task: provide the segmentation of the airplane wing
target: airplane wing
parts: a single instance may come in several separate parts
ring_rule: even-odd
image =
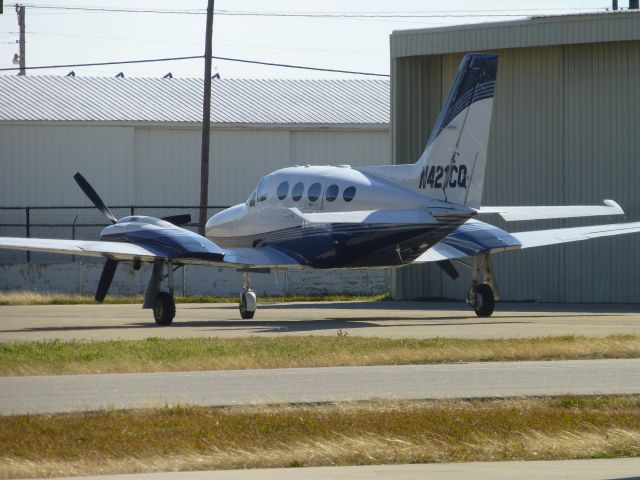
[[[110,258],[119,261],[126,261],[139,260],[145,262],[153,262],[155,258],[168,258],[175,264],[199,264],[235,267],[249,267],[253,268],[274,267],[288,267],[301,266],[298,261],[272,247],[220,249],[223,255],[212,255],[208,257],[201,254],[193,257],[185,256],[176,257],[171,252],[163,252],[158,250],[127,242],[71,240],[28,238],[0,237],[0,248],[18,250]]]
[[[71,240],[28,238],[0,237],[0,248],[6,249],[23,250],[85,256],[107,257],[117,260],[133,260],[135,257],[145,261],[152,261],[158,255],[152,251],[141,246],[124,242]]]
[[[500,216],[504,220],[508,222],[514,221],[533,220],[568,218],[598,216],[615,215],[624,215],[623,209],[613,200],[607,199],[603,201],[604,205],[596,205],[592,206],[586,205],[562,206],[525,206],[481,207],[478,211],[479,214],[495,214]]]
[[[509,233],[497,227],[478,221],[471,220],[460,227],[436,244],[416,259],[414,263],[435,262],[459,259],[483,253],[492,253],[580,241],[596,238],[621,235],[640,232],[640,222],[565,228]]]

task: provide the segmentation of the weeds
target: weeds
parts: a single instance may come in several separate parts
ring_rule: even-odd
[[[577,402],[571,397],[524,399],[436,401],[395,401],[352,403],[312,406],[272,406],[217,408],[180,406],[138,411],[107,411],[77,414],[0,417],[0,445],[4,446],[0,466],[0,477],[58,476],[161,471],[398,463],[601,458],[640,455],[640,396],[614,396],[610,397],[586,397]]]
[[[299,336],[228,338],[195,338],[173,339],[153,338],[131,341],[118,340],[99,342],[77,341],[64,342],[56,341],[0,344],[0,375],[21,375],[165,371],[208,370],[334,366],[416,364],[449,362],[610,358],[640,358],[640,335],[616,335],[605,337],[568,336],[515,339],[394,339],[354,337],[339,329],[336,336]]]

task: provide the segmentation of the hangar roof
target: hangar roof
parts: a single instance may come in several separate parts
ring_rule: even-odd
[[[640,11],[625,11],[531,17],[523,20],[462,25],[447,27],[393,31],[391,38],[391,57],[395,58],[422,55],[436,55],[459,52],[482,51],[501,49],[621,41],[640,40]]]
[[[202,119],[203,79],[28,76],[0,76],[0,122],[33,121],[74,122],[143,122],[200,123]],[[388,126],[390,117],[389,96],[390,84],[388,80],[352,80],[216,79],[212,81],[212,124],[321,125],[347,124]]]

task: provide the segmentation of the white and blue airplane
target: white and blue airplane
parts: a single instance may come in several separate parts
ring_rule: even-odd
[[[179,266],[197,264],[234,268],[244,273],[239,307],[242,318],[252,318],[256,310],[256,297],[250,286],[250,273],[291,268],[310,268],[323,269],[401,267],[415,263],[435,262],[454,279],[458,276],[453,260],[471,268],[471,280],[467,300],[478,316],[490,316],[499,297],[490,255],[499,252],[640,232],[640,222],[510,233],[474,218],[480,215],[498,215],[509,221],[624,214],[619,205],[609,199],[599,206],[481,207],[481,203],[498,63],[497,54],[470,54],[465,56],[424,152],[415,164],[351,168],[347,165],[329,166],[297,166],[278,170],[264,177],[245,203],[228,208],[208,219],[204,237],[178,226],[190,222],[189,215],[161,218],[131,215],[117,220],[87,181],[78,173],[74,177],[85,193],[113,224],[101,230],[100,241],[65,240],[0,237],[0,248],[106,257],[106,261],[95,296],[101,302],[106,295],[119,262],[132,262],[136,269],[144,262],[153,263],[152,275],[145,293],[143,308],[152,308],[157,325],[170,325],[175,315],[173,271]],[[160,290],[166,277],[168,291]]]

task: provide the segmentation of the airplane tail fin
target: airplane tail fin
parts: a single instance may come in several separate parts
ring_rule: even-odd
[[[456,77],[424,152],[416,164],[420,172],[418,189],[429,197],[476,209],[480,208],[483,187],[497,70],[498,56],[494,54],[468,54],[463,59]]]

